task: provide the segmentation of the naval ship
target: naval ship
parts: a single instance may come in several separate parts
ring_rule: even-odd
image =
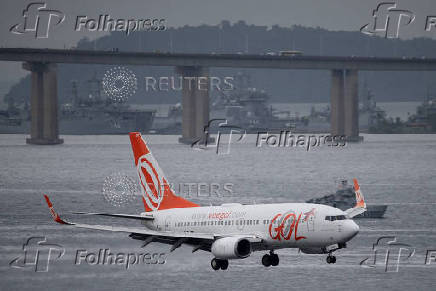
[[[251,77],[247,74],[239,72],[234,78],[234,88],[231,92],[227,93],[223,91],[218,91],[216,95],[212,95],[211,114],[212,118],[225,118],[229,124],[245,129],[249,133],[257,133],[260,131],[272,131],[279,132],[283,130],[295,129],[301,126],[306,120],[292,115],[290,111],[282,110],[276,110],[269,104],[270,96],[264,90],[255,88],[251,84]]]
[[[345,210],[353,207],[355,203],[355,194],[353,186],[349,185],[347,180],[341,180],[336,193],[327,195],[319,198],[313,198],[306,201],[308,203],[312,203],[328,205],[345,211]],[[355,217],[358,218],[383,218],[385,212],[387,208],[387,205],[367,205],[367,211]]]
[[[154,117],[155,110],[140,108],[139,105],[132,105],[126,104],[126,101],[115,101],[101,95],[101,80],[94,77],[87,81],[88,85],[88,93],[81,96],[78,93],[76,81],[72,80],[72,92],[70,100],[60,106],[59,115],[59,134],[74,135],[124,134],[135,131],[143,133],[148,133],[152,125]],[[0,133],[29,133],[30,125],[30,106],[25,102],[26,106],[20,109],[16,106],[10,105],[8,110],[0,111]]]

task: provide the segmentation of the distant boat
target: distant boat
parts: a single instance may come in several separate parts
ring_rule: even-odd
[[[308,203],[312,203],[328,205],[334,207],[344,210],[348,209],[354,206],[355,202],[355,195],[354,190],[352,186],[348,184],[347,180],[342,180],[340,184],[336,193],[323,196],[319,198],[313,198],[306,201]],[[387,209],[387,205],[367,205],[367,211],[355,217],[358,218],[383,218],[384,215]]]

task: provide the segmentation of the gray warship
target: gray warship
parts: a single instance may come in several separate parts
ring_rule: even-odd
[[[212,118],[223,118],[227,120],[229,124],[244,128],[249,133],[256,133],[260,131],[274,131],[278,132],[282,130],[296,129],[298,127],[307,122],[303,119],[292,115],[291,112],[284,110],[279,111],[274,109],[269,104],[270,96],[263,90],[251,86],[251,79],[249,75],[244,73],[239,72],[234,78],[235,84],[234,90],[228,93],[219,90],[217,95],[212,95],[211,114]]]
[[[332,206],[344,210],[351,208],[354,206],[356,200],[353,186],[349,185],[347,180],[341,180],[341,181],[337,190],[336,193],[327,195],[319,198],[313,198],[306,201],[307,203],[311,203],[322,204]],[[383,218],[385,212],[387,208],[387,205],[367,205],[367,211],[355,217],[358,218]]]
[[[60,106],[59,115],[59,134],[74,135],[125,134],[134,131],[138,131],[144,133],[148,133],[152,125],[154,117],[155,110],[140,108],[140,105],[130,105],[123,101],[114,101],[101,95],[101,80],[94,77],[87,81],[88,90],[87,94],[79,95],[77,81],[71,81],[72,88],[71,95],[68,101]],[[29,133],[30,125],[30,107],[27,102],[20,102],[25,105],[16,106],[10,102],[8,109],[0,112],[0,133]]]

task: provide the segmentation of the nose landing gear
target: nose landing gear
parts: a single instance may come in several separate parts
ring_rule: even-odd
[[[328,264],[332,264],[336,263],[336,258],[337,257],[333,256],[330,252],[328,256],[327,255],[326,261]]]
[[[228,260],[223,259],[219,259],[213,258],[211,261],[211,267],[215,270],[220,270],[218,269],[225,270],[228,268],[228,264],[229,266]]]
[[[262,258],[262,264],[266,267],[273,266],[277,266],[279,263],[279,258],[277,254],[276,254],[272,251],[270,251],[270,254],[265,254]]]

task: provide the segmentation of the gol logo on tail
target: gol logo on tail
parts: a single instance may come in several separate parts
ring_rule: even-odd
[[[151,162],[147,159],[147,155],[143,155],[138,159],[137,168],[140,180],[142,193],[148,206],[153,210],[159,209],[159,207],[164,197],[164,193],[163,189],[164,183],[161,179],[161,177]],[[149,158],[152,159],[151,154]]]

